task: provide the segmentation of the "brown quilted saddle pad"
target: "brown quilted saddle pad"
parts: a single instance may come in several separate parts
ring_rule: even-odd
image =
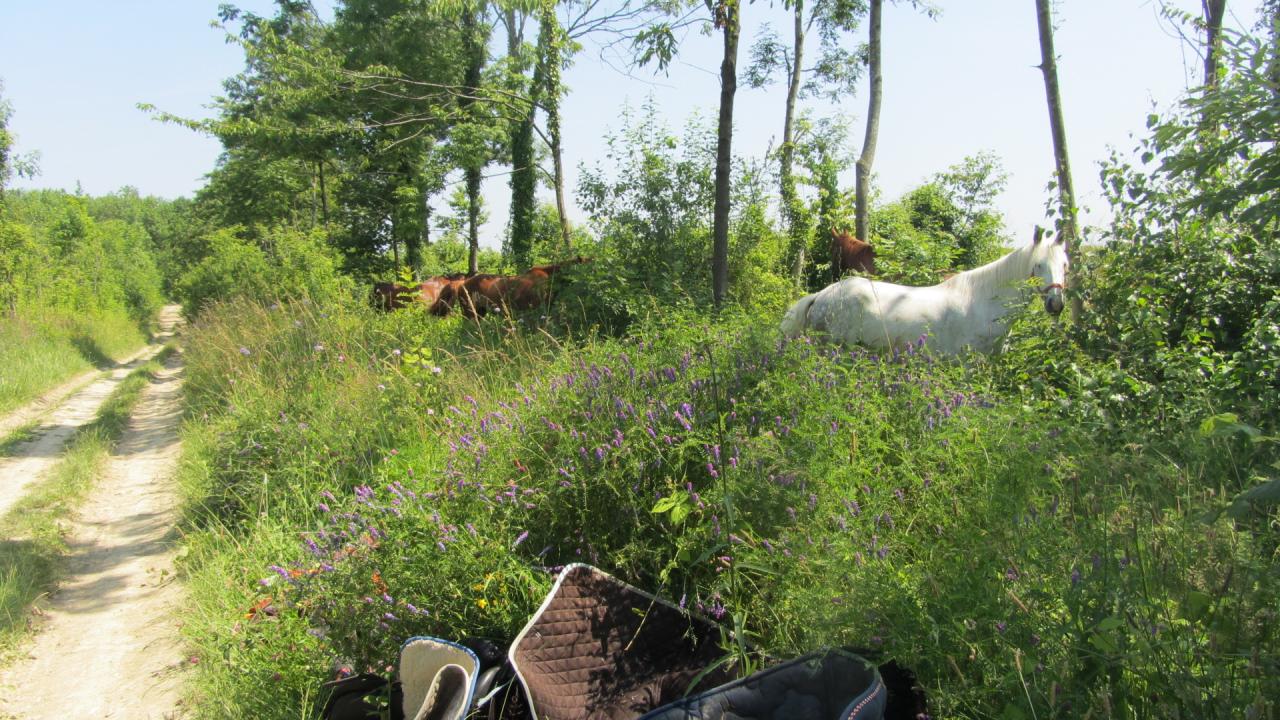
[[[509,659],[523,686],[535,720],[629,720],[685,696],[720,685],[737,677],[722,661],[725,655],[718,643],[721,631],[715,624],[627,584],[589,565],[575,564],[564,568],[544,603],[510,646]]]

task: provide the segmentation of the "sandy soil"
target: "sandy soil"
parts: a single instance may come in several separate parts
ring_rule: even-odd
[[[172,480],[179,448],[181,357],[176,353],[143,395],[100,484],[81,509],[71,532],[68,577],[46,604],[41,628],[25,655],[0,674],[0,715],[33,720],[60,718],[174,718],[183,715],[179,692],[185,663],[178,636],[182,592],[173,575],[174,525],[177,497]]]

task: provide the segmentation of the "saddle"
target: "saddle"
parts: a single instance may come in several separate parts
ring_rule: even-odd
[[[587,565],[574,563],[563,570],[542,605],[511,644],[504,657],[493,641],[474,639],[457,642],[427,637],[410,638],[401,649],[398,684],[371,675],[339,681],[322,716],[327,720],[363,720],[377,716],[359,704],[372,691],[386,693],[391,686],[390,720],[864,720],[885,719],[891,695],[874,663],[845,649],[833,649],[791,660],[741,678],[720,645],[722,627]],[[384,683],[373,688],[371,677]]]

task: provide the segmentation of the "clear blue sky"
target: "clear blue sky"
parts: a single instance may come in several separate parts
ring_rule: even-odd
[[[144,194],[174,197],[193,194],[213,167],[220,148],[216,140],[154,121],[134,107],[141,101],[187,117],[208,115],[206,104],[221,91],[221,81],[242,68],[241,51],[210,26],[219,6],[217,0],[3,0],[0,4],[0,78],[15,112],[10,128],[18,134],[18,152],[39,151],[41,175],[15,187],[54,187],[103,194],[131,184]],[[875,170],[885,197],[893,198],[969,154],[988,149],[1000,156],[1011,176],[1008,190],[997,200],[1013,235],[1020,240],[1042,216],[1053,164],[1032,0],[938,0],[943,16],[932,21],[906,7],[888,6],[884,18],[885,92]],[[1063,0],[1056,2],[1059,69],[1075,182],[1088,219],[1100,221],[1107,210],[1098,190],[1097,167],[1111,145],[1128,152],[1152,108],[1167,108],[1199,75],[1199,58],[1159,16],[1154,0]],[[642,68],[626,75],[602,61],[591,42],[564,77],[571,90],[564,108],[567,164],[571,194],[579,164],[602,156],[605,131],[618,129],[618,109],[626,102],[637,108],[651,94],[677,130],[694,111],[714,119],[718,97],[719,39],[690,33],[679,61],[665,77]],[[781,136],[783,88],[775,86],[761,90],[738,90],[734,152],[759,157]],[[508,194],[505,177],[485,183],[490,221],[482,233],[487,245],[495,245],[506,220]],[[789,26],[779,3],[746,5],[740,68],[760,21],[769,20],[783,34]],[[865,90],[841,106],[820,109],[850,117],[856,152],[866,108]],[[1255,2],[1228,5],[1230,26],[1252,25]],[[270,0],[243,0],[240,7],[270,15]],[[1173,5],[1197,12],[1196,0],[1174,0]]]

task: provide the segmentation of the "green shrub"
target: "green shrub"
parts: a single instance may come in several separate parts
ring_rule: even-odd
[[[243,239],[239,228],[217,230],[204,239],[209,251],[200,262],[183,275],[178,284],[178,292],[188,315],[193,315],[215,300],[242,298],[266,301],[297,298],[306,298],[322,302],[332,300],[353,288],[350,280],[339,275],[333,253],[325,247],[323,233],[281,227],[266,232],[256,241]]]

